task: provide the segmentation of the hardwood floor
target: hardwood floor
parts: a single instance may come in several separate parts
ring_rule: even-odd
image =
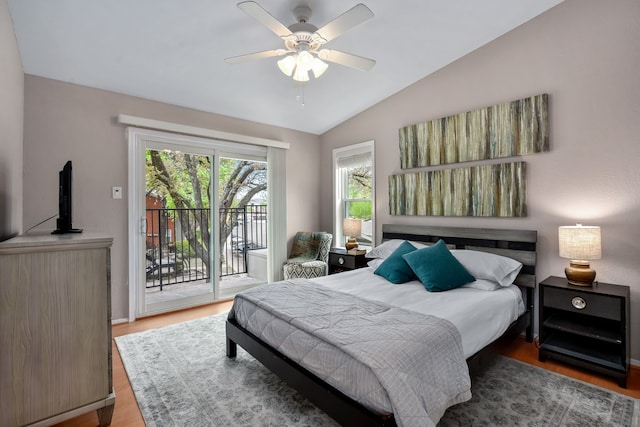
[[[640,367],[632,365],[627,380],[627,389],[619,387],[617,381],[608,377],[586,370],[575,368],[570,365],[559,362],[549,359],[544,362],[538,361],[538,357],[537,342],[531,343],[527,343],[523,337],[519,337],[515,340],[510,342],[496,344],[496,350],[503,355],[564,375],[607,389],[638,399],[640,399]]]
[[[565,375],[636,398],[640,398],[640,367],[632,367],[628,382],[628,389],[620,388],[615,381],[598,374],[573,368],[568,365],[553,361],[539,362],[537,358],[537,348],[535,343],[528,343],[521,337],[511,342],[496,344],[496,351],[506,356]],[[117,349],[113,343],[113,377],[116,394],[116,402],[111,426],[119,427],[145,427],[144,423]],[[172,324],[228,311],[232,303],[228,301],[142,319],[132,323],[113,325],[113,333],[114,337],[165,326]],[[58,427],[93,427],[98,425],[97,416],[94,411],[56,425]]]

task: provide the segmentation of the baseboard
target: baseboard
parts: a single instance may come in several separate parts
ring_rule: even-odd
[[[114,325],[124,323],[128,323],[129,321],[129,319],[127,318],[121,318],[119,319],[112,319],[111,324]]]

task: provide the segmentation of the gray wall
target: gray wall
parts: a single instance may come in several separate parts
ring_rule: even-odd
[[[396,223],[531,229],[538,230],[538,278],[542,280],[549,275],[563,275],[568,261],[558,256],[557,227],[581,222],[602,227],[603,259],[592,263],[601,281],[630,285],[632,295],[632,358],[640,359],[640,174],[640,79],[640,3],[636,0],[618,0],[611,2],[596,0],[567,0],[549,11],[322,135],[322,228],[332,228],[331,150],[336,147],[373,139],[376,144],[376,223],[378,240],[382,223]],[[395,217],[388,214],[388,175],[400,172],[398,129],[403,126],[541,93],[550,93],[550,152],[521,157],[527,164],[528,218],[520,219],[420,217]],[[428,45],[419,48],[428,52]]]
[[[73,225],[80,228],[107,232],[115,238],[112,253],[112,315],[114,319],[128,318],[128,311],[127,170],[128,153],[124,127],[115,123],[118,113],[288,142],[291,148],[287,153],[287,233],[289,239],[299,230],[316,230],[319,224],[319,198],[309,196],[319,193],[319,136],[312,135],[170,105],[34,76],[26,75],[24,81],[25,124],[24,129],[24,223],[26,229],[57,212],[57,174],[67,159],[73,161],[74,185],[74,210]],[[111,186],[123,186],[123,200],[115,200],[111,198]],[[56,227],[52,219],[37,229],[50,230]]]
[[[21,233],[23,221],[22,214],[23,209],[22,172],[23,158],[22,154],[23,136],[24,80],[22,64],[17,45],[10,13],[6,0],[0,0],[0,169],[0,241],[17,234]]]

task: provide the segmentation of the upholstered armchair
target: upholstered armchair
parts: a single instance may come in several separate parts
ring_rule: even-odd
[[[323,232],[298,232],[295,237],[291,251],[288,258],[283,267],[284,273],[284,279],[301,278],[311,278],[325,276],[328,270],[328,255],[330,250],[332,239],[332,234]]]

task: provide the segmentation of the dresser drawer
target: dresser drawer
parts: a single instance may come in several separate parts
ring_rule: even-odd
[[[544,298],[543,302],[544,306],[594,316],[620,321],[623,315],[621,304],[622,299],[605,295],[593,294],[579,290],[544,287]]]

